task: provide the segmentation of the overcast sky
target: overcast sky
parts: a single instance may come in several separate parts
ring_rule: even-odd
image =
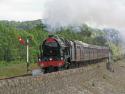
[[[45,5],[44,7],[45,3],[46,0],[0,0],[0,20],[15,20],[19,21],[30,20],[41,19],[43,14],[42,10],[43,11],[45,7]]]
[[[59,24],[63,25],[72,24],[77,23],[75,24],[80,24],[85,22],[90,24],[97,25],[113,27],[121,28],[125,28],[125,0],[0,0],[0,20],[11,20],[22,21],[29,20],[42,19],[46,19],[48,24],[53,25],[59,25]]]

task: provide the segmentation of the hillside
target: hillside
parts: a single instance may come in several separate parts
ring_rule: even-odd
[[[0,23],[6,26],[12,27],[20,30],[30,30],[38,25],[41,25],[42,24],[42,20],[40,19],[32,21],[24,21],[20,22],[18,21],[13,21],[1,20]]]
[[[43,24],[41,20],[36,20],[34,21],[26,21],[22,22],[10,21],[0,21],[0,38],[1,36],[0,43],[0,61],[10,62],[11,61],[25,61],[26,59],[26,50],[25,46],[20,45],[18,39],[18,37],[22,37],[25,41],[28,36],[32,37],[32,39],[30,42],[30,58],[31,62],[35,62],[39,53],[39,46],[48,35],[50,32],[48,30],[47,26],[44,24]],[[75,27],[71,26],[67,27],[63,27],[56,29],[52,32],[51,33],[56,34],[66,39],[73,40],[79,40],[87,43],[104,46],[110,46],[110,47],[112,50],[114,57],[119,57],[117,56],[121,54],[121,48],[119,34],[117,30],[111,29],[107,29],[101,30],[96,28],[92,28],[84,24],[83,25]],[[12,44],[14,45],[11,45]]]

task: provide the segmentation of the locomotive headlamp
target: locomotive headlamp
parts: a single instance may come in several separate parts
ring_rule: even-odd
[[[63,57],[61,57],[61,60],[63,60]]]
[[[52,61],[52,58],[49,58],[50,61]]]

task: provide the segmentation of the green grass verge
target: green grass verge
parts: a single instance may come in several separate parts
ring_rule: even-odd
[[[0,78],[3,78],[15,76],[22,75],[27,73],[27,66],[26,62],[8,62],[10,63],[4,62],[0,62]],[[31,70],[37,68],[38,68],[37,65],[38,64],[32,63],[31,62],[29,69]]]

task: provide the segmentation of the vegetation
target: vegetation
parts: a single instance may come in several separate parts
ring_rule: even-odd
[[[25,41],[27,37],[30,36],[32,37],[32,40],[30,42],[30,55],[31,59],[32,59],[37,56],[34,55],[37,55],[39,47],[39,45],[42,41],[43,40],[48,36],[48,32],[42,30],[44,29],[39,27],[40,24],[35,26],[31,29],[27,30],[21,30],[16,28],[12,25],[8,26],[8,24],[2,23],[0,23],[0,39],[1,37],[0,42],[0,61],[8,61],[6,62],[12,61],[19,60],[19,61],[27,59],[25,58],[26,56],[26,47],[21,45],[19,42],[18,37],[21,36]]]
[[[12,76],[22,75],[27,73],[27,67],[26,63],[22,61],[23,62],[17,61],[16,62],[12,62],[8,63],[4,62],[0,62],[1,63],[0,66],[0,79],[8,77],[14,77]],[[39,67],[35,64],[33,63],[32,63],[31,62],[29,69],[35,69]]]
[[[42,20],[36,20],[34,21],[19,22],[9,21],[0,21],[0,57],[0,61],[4,61],[8,62],[13,61],[19,61],[26,60],[26,47],[21,45],[20,44],[18,38],[20,35],[25,41],[27,37],[30,36],[32,37],[32,40],[30,40],[30,58],[31,62],[35,62],[37,55],[39,52],[39,46],[48,35],[51,32],[48,32],[46,26],[40,21]],[[120,40],[118,31],[117,31],[113,29],[106,29],[102,30],[94,28],[92,28],[84,24],[82,26],[74,27],[73,26],[67,27],[62,27],[58,29],[51,33],[53,33],[70,40],[79,40],[87,43],[104,46],[110,46],[113,51],[113,55],[114,54],[119,51],[120,51],[120,44],[121,40]]]
[[[17,66],[21,64],[22,67],[20,68],[23,68],[23,64],[22,61],[26,61],[26,47],[20,44],[18,38],[20,35],[25,41],[27,37],[31,36],[32,38],[32,40],[30,40],[30,62],[32,63],[37,62],[37,56],[39,53],[39,46],[48,35],[48,34],[51,32],[47,31],[46,25],[43,24],[41,20],[37,20],[33,21],[20,22],[10,21],[0,21],[0,68],[6,70],[5,67],[13,66],[14,64],[18,69],[19,67]],[[118,31],[111,29],[106,29],[102,30],[94,28],[92,28],[84,24],[81,26],[75,27],[71,26],[67,27],[63,27],[56,29],[52,32],[51,33],[56,34],[67,39],[72,40],[79,40],[87,43],[104,46],[110,46],[110,47],[112,50],[114,58],[118,57],[121,53],[120,42],[119,34]],[[1,71],[0,73],[1,75]],[[3,67],[5,68],[2,68]]]

